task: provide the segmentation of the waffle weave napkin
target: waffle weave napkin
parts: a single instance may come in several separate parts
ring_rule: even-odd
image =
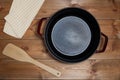
[[[17,38],[22,38],[25,33],[31,24],[31,23],[37,14],[39,10],[44,2],[44,0],[13,0],[13,2],[10,10],[9,13],[5,18],[6,22],[4,27],[3,32],[7,33],[7,34]]]

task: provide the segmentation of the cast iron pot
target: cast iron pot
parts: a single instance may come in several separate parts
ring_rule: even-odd
[[[99,26],[95,18],[88,12],[82,9],[78,8],[71,7],[69,8],[65,8],[61,10],[60,10],[53,15],[49,18],[43,18],[41,19],[38,26],[38,30],[37,31],[40,36],[43,36],[44,42],[46,46],[46,47],[52,56],[57,59],[61,61],[73,63],[82,61],[89,58],[93,53],[104,52],[107,45],[108,39],[108,38],[105,34],[101,33]],[[45,20],[47,19],[47,21],[45,25],[44,33],[42,34],[40,30],[41,30],[41,26],[44,20]],[[99,45],[100,49],[98,50],[97,51]]]

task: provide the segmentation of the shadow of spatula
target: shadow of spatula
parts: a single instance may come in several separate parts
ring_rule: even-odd
[[[58,77],[60,77],[61,73],[60,71],[59,73],[59,71],[45,65],[39,62],[28,55],[25,51],[18,47],[10,43],[4,48],[3,53],[3,54],[16,60],[24,62],[28,62],[33,64],[45,70],[54,75]]]

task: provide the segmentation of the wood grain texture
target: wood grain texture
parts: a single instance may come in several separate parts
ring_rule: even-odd
[[[40,19],[39,18],[47,16],[47,17],[51,15],[55,12],[65,7],[75,6],[78,7],[85,9],[95,16],[98,19],[120,19],[120,5],[119,7],[120,1],[118,0],[99,0],[101,1],[97,0],[99,1],[93,0],[81,0],[83,1],[79,0],[55,0],[49,1],[51,0],[46,0],[44,4],[39,12],[39,13],[43,13],[42,14],[38,14],[36,17],[36,19]],[[13,0],[1,0],[0,3],[0,4],[2,8],[1,13],[0,11],[1,16],[0,14],[0,19],[3,19],[4,17],[9,11],[12,1]],[[75,4],[71,2],[75,1]]]
[[[65,79],[72,80],[120,80],[120,0],[45,0],[45,2],[39,12],[36,16],[31,25],[27,31],[22,39],[17,39],[10,36],[4,33],[3,34],[3,30],[5,22],[4,18],[8,13],[9,12],[12,1],[13,0],[0,0],[0,80],[9,80],[9,79],[13,80],[18,80],[22,79],[27,80],[47,80],[45,79],[53,80],[51,79],[58,80],[56,79],[63,80],[67,80]],[[82,62],[73,64],[69,64],[60,62],[54,59],[49,53],[44,45],[44,43],[41,37],[36,32],[39,20],[40,19],[44,17],[49,17],[59,10],[66,7],[71,7],[69,6],[78,7],[84,9],[90,12],[97,20],[100,26],[102,32],[107,35],[109,39],[107,47],[105,52],[101,53],[96,53],[88,59]],[[8,43],[12,43],[18,46],[23,49],[31,56],[35,59],[41,62],[62,72],[62,76],[58,78],[39,68],[33,65],[28,63],[24,63],[14,60],[3,55],[2,56],[2,51],[4,48]]]

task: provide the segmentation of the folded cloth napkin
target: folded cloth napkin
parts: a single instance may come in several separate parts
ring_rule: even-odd
[[[17,38],[18,37],[14,31],[10,26],[10,24],[8,24],[7,20],[4,26],[3,32],[4,32],[12,36]],[[9,13],[10,14],[14,13],[16,9],[19,9],[17,8],[21,5],[18,4],[21,4],[20,0],[14,0],[13,2],[10,10]]]
[[[5,26],[3,32],[4,32],[14,37],[18,38],[22,38],[26,31],[29,27],[32,21],[38,12],[44,1],[45,0],[13,0],[13,2],[10,10],[9,13],[5,18],[6,21]]]

